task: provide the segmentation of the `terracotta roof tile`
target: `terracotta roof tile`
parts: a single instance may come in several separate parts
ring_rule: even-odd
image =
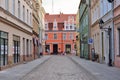
[[[61,14],[63,13],[59,14],[48,14],[48,12],[45,16],[45,22],[47,19],[47,22],[54,22],[55,18],[57,22],[62,23],[65,21],[68,21],[68,17],[71,16],[69,17],[74,16],[74,20],[76,20],[76,14]]]

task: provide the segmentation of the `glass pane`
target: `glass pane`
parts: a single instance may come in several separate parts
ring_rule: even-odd
[[[8,40],[4,39],[2,39],[0,40],[1,44],[1,47],[0,45],[1,51],[1,56],[0,54],[1,58],[1,66],[6,65],[7,65],[8,61]]]
[[[6,38],[7,39],[8,38],[8,34],[4,32],[1,32],[1,38]]]

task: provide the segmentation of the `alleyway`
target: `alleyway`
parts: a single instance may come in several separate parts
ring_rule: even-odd
[[[52,56],[51,59],[50,59],[46,62],[43,64],[39,66],[31,72],[25,76],[22,80],[96,80],[94,76],[93,76],[88,72],[81,67],[80,67],[71,60],[66,56]]]
[[[90,60],[81,59],[77,56],[44,56],[40,58],[30,62],[28,62],[25,64],[21,64],[11,68],[1,71],[0,72],[0,80],[120,80],[120,68],[113,67],[109,67],[105,64],[102,64],[90,61]]]

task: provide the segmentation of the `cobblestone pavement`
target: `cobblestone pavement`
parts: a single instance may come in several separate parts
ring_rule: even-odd
[[[23,77],[21,80],[97,80],[96,78],[83,68],[79,66],[66,56],[52,56],[50,59],[43,64],[39,66]]]
[[[71,59],[76,63],[82,67],[93,75],[98,79],[96,80],[120,80],[120,68],[114,67],[110,67],[106,64],[102,64],[95,62],[89,61],[91,60],[80,59],[79,57],[75,56],[69,56],[70,60]]]
[[[28,73],[32,71],[31,70],[35,69],[36,67],[42,64],[50,58],[50,56],[45,56],[43,57],[42,57],[38,59],[28,62],[25,64],[21,64],[11,68],[1,71],[0,72],[0,80],[19,80]]]

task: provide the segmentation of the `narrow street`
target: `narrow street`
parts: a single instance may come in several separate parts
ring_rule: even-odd
[[[66,56],[52,56],[49,60],[44,63],[45,64],[40,65],[25,76],[20,80],[96,80],[98,79],[94,79],[96,78],[88,72],[86,70],[79,66]]]

